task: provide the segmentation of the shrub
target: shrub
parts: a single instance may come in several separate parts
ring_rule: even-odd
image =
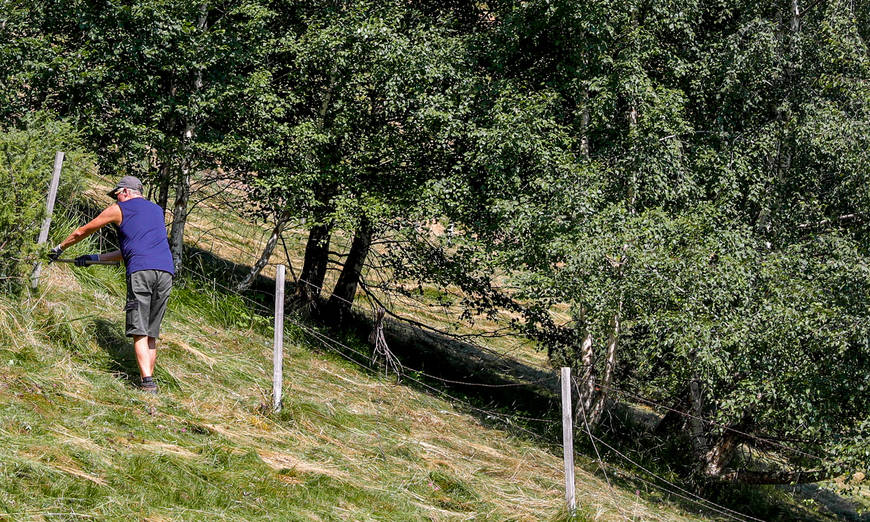
[[[83,150],[78,132],[70,123],[56,119],[46,113],[35,113],[25,118],[20,126],[0,129],[0,289],[5,292],[13,292],[21,288],[29,269],[36,260],[38,254],[36,244],[40,226],[45,214],[45,202],[56,151],[62,151],[66,153],[57,200],[59,205],[68,204],[72,193],[79,187],[86,172],[95,168],[93,156]]]

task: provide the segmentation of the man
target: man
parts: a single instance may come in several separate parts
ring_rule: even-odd
[[[125,307],[126,317],[126,335],[133,338],[135,353],[141,376],[141,390],[151,393],[157,393],[157,386],[153,379],[153,373],[156,360],[156,344],[175,272],[165,229],[163,210],[157,205],[144,198],[142,184],[135,176],[124,176],[108,194],[117,200],[89,223],[77,229],[51,251],[49,259],[56,260],[63,250],[87,237],[106,225],[114,224],[118,232],[121,249],[109,253],[78,256],[75,261],[77,266],[84,266],[90,261],[114,261],[123,259],[126,269],[127,298]]]

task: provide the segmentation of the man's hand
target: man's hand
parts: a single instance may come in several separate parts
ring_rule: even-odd
[[[63,249],[59,244],[49,251],[48,256],[49,264],[57,260],[60,256],[63,251]]]
[[[99,260],[99,255],[95,254],[89,255],[83,255],[75,258],[74,262],[75,266],[81,267],[88,266],[91,262]]]

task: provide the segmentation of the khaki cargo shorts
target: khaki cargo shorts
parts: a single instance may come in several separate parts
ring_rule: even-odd
[[[156,270],[143,270],[127,275],[127,294],[125,310],[126,314],[126,333],[127,337],[140,336],[159,337],[160,327],[166,308],[173,280],[172,275],[167,272]]]

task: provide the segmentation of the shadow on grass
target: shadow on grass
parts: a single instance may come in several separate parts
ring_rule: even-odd
[[[402,384],[432,395],[448,394],[464,402],[456,405],[484,425],[499,429],[519,438],[532,439],[555,454],[561,455],[561,419],[557,377],[554,372],[532,367],[479,346],[393,320],[385,320],[385,332],[389,347],[406,367],[421,370],[435,378],[407,372],[420,383],[404,377]],[[377,374],[381,370],[371,367],[369,357],[372,350],[365,340],[373,327],[372,319],[364,313],[355,312],[344,328],[332,328],[329,314],[321,313],[317,319],[299,319],[292,314],[284,318],[286,323],[305,322],[306,330],[318,323],[326,335],[363,352],[358,354],[343,350],[340,356],[331,353],[336,346],[321,351],[337,360],[352,359],[371,374]],[[185,276],[219,283],[212,287],[217,292],[232,296],[234,285],[251,269],[216,256],[210,252],[187,246],[187,265],[194,268]],[[768,519],[792,520],[797,519],[816,520],[817,514],[768,497],[764,493],[753,491],[746,495],[732,494],[716,495],[724,505]],[[603,436],[653,470],[670,469],[668,455],[643,450],[643,439],[633,421],[627,420],[621,426],[627,431],[613,440],[613,428]],[[605,452],[604,460],[623,471],[610,473],[610,479],[623,490],[632,491],[651,502],[662,502],[657,489],[648,489],[646,480],[655,479],[623,462],[613,452]],[[269,314],[274,300],[274,279],[259,276],[244,296],[262,305],[261,313]],[[713,512],[677,495],[664,494],[666,498],[688,512],[714,517]],[[594,460],[595,450],[580,438],[574,442],[580,451]],[[504,421],[499,416],[523,415],[534,417],[544,422]],[[592,459],[582,466],[586,471],[604,478]],[[308,334],[299,333],[309,346],[319,350],[319,341]],[[325,303],[321,302],[317,309],[325,310]]]
[[[140,374],[131,338],[126,337],[121,328],[114,323],[103,319],[96,319],[94,323],[95,338],[98,345],[109,355],[109,371],[115,376],[134,386],[138,386]],[[167,389],[179,390],[179,383],[173,376],[161,368],[159,361],[154,370],[154,376],[159,385]]]
[[[845,499],[836,493],[827,489],[822,488],[817,484],[804,484],[801,485],[783,487],[806,499],[816,502],[822,505],[832,514],[844,520],[859,522],[870,522],[870,512],[860,512],[860,506],[855,502]]]
[[[139,372],[133,348],[132,340],[128,339],[116,324],[104,319],[95,319],[94,328],[96,343],[109,355],[109,370],[116,376],[132,384],[138,381]]]
[[[385,334],[390,349],[406,367],[425,372],[435,379],[414,374],[415,379],[426,382],[426,387],[404,378],[403,383],[432,394],[432,387],[471,401],[477,408],[494,410],[503,415],[515,414],[546,418],[555,421],[561,419],[557,377],[555,373],[532,367],[483,347],[387,318],[385,322]],[[224,287],[231,288],[249,272],[250,267],[234,263],[195,247],[185,246],[186,265],[191,268],[187,275],[199,274],[212,278]],[[373,320],[367,315],[355,309],[342,330],[332,329],[329,313],[311,314],[308,322],[316,322],[330,330],[329,336],[344,342],[352,338],[365,340],[373,328]],[[244,297],[262,305],[262,312],[271,311],[274,300],[274,279],[261,276],[257,277]],[[350,354],[359,364],[375,372],[379,369],[370,367],[370,346],[365,342],[366,357]],[[482,412],[471,411],[489,425],[493,419]],[[547,430],[547,438],[552,438],[560,430]],[[215,286],[216,291],[231,294],[228,289]],[[284,322],[297,321],[292,315],[287,315]],[[317,308],[322,311],[328,310],[323,301]],[[288,302],[292,284],[288,281]],[[317,345],[317,341],[311,338],[311,345]]]

